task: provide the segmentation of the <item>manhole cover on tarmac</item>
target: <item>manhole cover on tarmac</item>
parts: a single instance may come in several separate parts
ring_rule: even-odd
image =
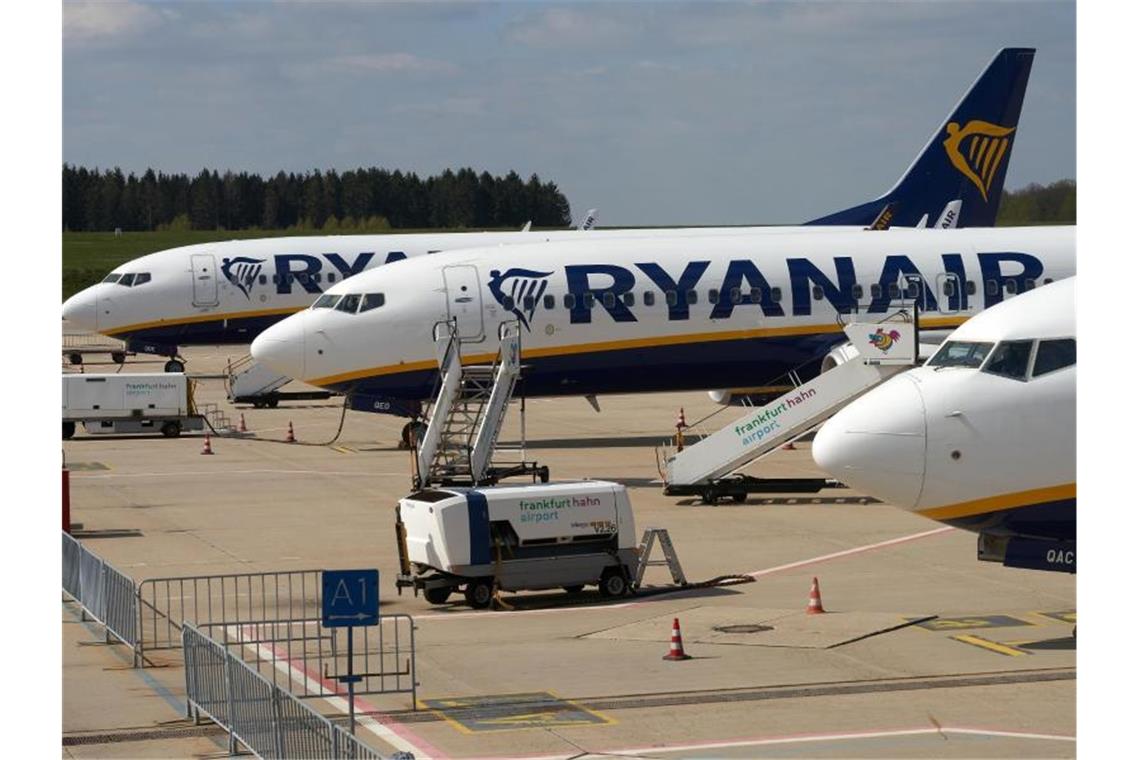
[[[759,633],[774,630],[773,626],[758,624],[733,624],[729,625],[715,626],[712,629],[720,633],[735,634],[746,634]]]

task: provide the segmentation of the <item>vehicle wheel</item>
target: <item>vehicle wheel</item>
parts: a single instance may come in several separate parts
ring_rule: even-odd
[[[545,466],[539,469],[539,476],[540,482],[545,484],[549,482],[550,476],[550,472],[548,467]]]
[[[746,501],[747,495],[746,493],[735,493],[731,495],[732,502],[737,503],[743,503]]]
[[[126,359],[126,353],[119,351],[112,351],[111,354],[111,358],[114,363],[119,364],[123,364]]]
[[[704,491],[701,498],[703,502],[708,505],[716,505],[719,499],[718,495],[715,490],[709,488]]]
[[[262,409],[266,407],[266,402],[262,401],[254,401],[252,406],[256,409]]]
[[[620,567],[613,566],[606,569],[603,573],[599,582],[599,590],[603,597],[615,597],[620,596],[626,593],[628,589],[628,583],[624,573]]]
[[[63,439],[71,439],[74,435],[76,428],[74,421],[63,421],[62,435]]]
[[[275,398],[267,400],[266,405],[270,408],[278,408],[279,399]]]
[[[83,362],[83,355],[77,352],[73,352],[68,355],[69,362],[73,365],[81,365]]]
[[[493,598],[493,589],[491,580],[487,578],[471,580],[467,585],[464,592],[466,603],[474,609],[484,609],[489,607]]]
[[[430,603],[436,605],[445,604],[453,589],[449,587],[424,588],[424,598]]]
[[[181,373],[185,371],[185,366],[183,362],[177,359],[169,359],[164,365],[164,372],[171,373]]]
[[[568,593],[575,594],[581,592],[585,588],[584,584],[573,584],[575,585],[564,586],[562,589]]]
[[[160,431],[164,436],[170,438],[179,437],[181,433],[181,427],[180,423],[173,421],[164,423]]]
[[[400,446],[406,449],[412,449],[416,447],[416,442],[421,441],[426,432],[427,428],[425,424],[416,420],[411,420],[402,427]]]

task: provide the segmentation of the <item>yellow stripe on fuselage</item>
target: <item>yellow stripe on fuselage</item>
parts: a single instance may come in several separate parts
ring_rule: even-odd
[[[277,315],[286,316],[302,311],[308,307],[277,307],[279,308],[226,313],[210,313],[172,319],[165,319],[120,326],[100,332],[111,337],[157,327],[169,327],[215,321],[243,319]]]
[[[917,510],[922,516],[938,521],[942,521],[973,516],[1015,508],[1076,498],[1076,483],[1070,483],[1017,492],[965,502],[937,507]]]
[[[522,360],[530,359],[642,348],[759,338],[832,333],[842,332],[843,326],[832,324],[810,325],[684,334],[578,344],[574,345],[523,349]],[[333,385],[367,377],[381,376],[436,368],[436,361],[426,360],[374,367],[317,378],[308,378],[303,381],[318,386]],[[937,317],[922,319],[920,323],[923,328],[938,328],[955,327],[965,322],[968,316],[954,317]],[[487,353],[464,357],[463,364],[475,364],[486,363],[495,359],[497,353]]]

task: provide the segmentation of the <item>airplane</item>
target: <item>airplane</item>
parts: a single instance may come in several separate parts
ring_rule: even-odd
[[[993,226],[1035,50],[1008,47],[999,51],[892,190],[875,199],[815,220],[806,227],[752,227],[648,229],[588,229],[544,232],[524,231],[271,238],[190,245],[149,254],[118,267],[102,281],[69,298],[63,305],[63,316],[72,326],[125,340],[127,350],[168,356],[167,371],[183,371],[178,346],[245,344],[270,325],[309,306],[331,286],[366,269],[445,250],[575,240],[588,231],[590,240],[784,233],[793,230],[812,233],[820,226],[859,229],[873,225],[889,207],[894,226],[912,226],[928,218],[941,219],[949,208],[956,208],[955,224],[960,227]]]
[[[822,361],[842,352],[844,319],[890,314],[910,301],[922,311],[921,326],[946,330],[1009,296],[1075,273],[1075,235],[1073,227],[927,229],[895,228],[881,232],[847,231],[664,239],[596,240],[454,251],[365,272],[332,287],[308,309],[265,330],[250,346],[255,360],[293,378],[349,396],[350,406],[417,418],[438,377],[433,336],[436,325],[451,322],[464,345],[464,363],[489,363],[497,356],[499,325],[517,319],[522,336],[520,392],[530,397],[707,389],[713,385],[745,387],[768,384],[793,370],[805,381],[820,372]]]
[[[890,379],[841,410],[818,431],[811,446],[817,465],[853,488],[939,522],[978,533],[978,558],[1020,568],[1076,572],[1076,375],[1075,276],[1017,296],[974,317],[953,332],[925,365]]]

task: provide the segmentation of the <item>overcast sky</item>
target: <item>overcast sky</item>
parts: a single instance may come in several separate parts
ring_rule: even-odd
[[[596,205],[603,225],[795,223],[872,198],[890,187],[1000,46],[1037,47],[1006,188],[1075,176],[1075,6],[1073,2],[613,3],[462,3],[64,2],[63,160],[90,167],[196,172],[204,167],[260,172],[377,166],[429,174],[460,165],[554,180],[567,196],[576,217]]]

